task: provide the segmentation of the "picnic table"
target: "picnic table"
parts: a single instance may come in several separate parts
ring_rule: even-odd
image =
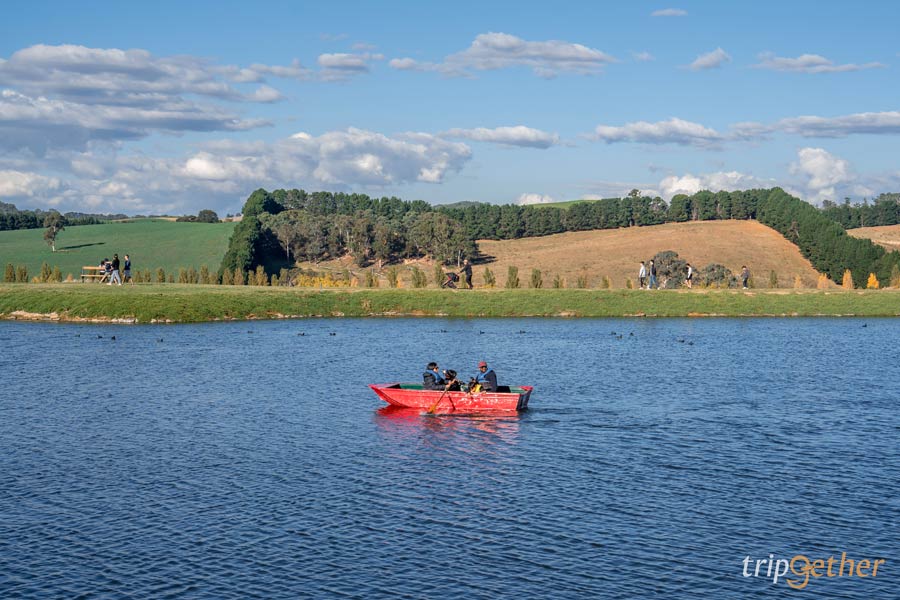
[[[107,280],[108,275],[104,268],[99,266],[83,266],[81,272],[81,282],[91,281],[95,281],[102,283]]]

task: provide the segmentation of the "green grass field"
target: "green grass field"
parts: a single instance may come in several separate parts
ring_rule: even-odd
[[[900,316],[900,290],[847,291],[843,290],[726,290],[680,291],[539,289],[517,290],[485,289],[472,291],[388,289],[317,289],[165,284],[142,284],[122,287],[75,283],[65,284],[0,284],[0,318],[41,318],[55,312],[52,318],[61,320],[104,319],[149,323],[155,321],[194,322],[211,320],[296,317],[434,316],[459,317],[592,317],[781,316]]]
[[[163,267],[167,273],[192,266],[198,268],[205,263],[211,270],[217,269],[227,249],[229,239],[236,224],[231,222],[214,224],[196,223],[179,223],[163,220],[142,219],[132,221],[65,228],[57,237],[57,252],[53,252],[43,239],[44,229],[7,231],[0,232],[0,270],[8,263],[27,266],[29,277],[39,274],[41,263],[46,262],[52,267],[58,265],[64,277],[70,272],[77,280],[82,266],[97,265],[102,258],[111,258],[117,252],[122,259],[126,253],[131,257],[133,268],[142,270]]]

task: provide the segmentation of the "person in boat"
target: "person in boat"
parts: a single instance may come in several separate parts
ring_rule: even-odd
[[[443,371],[446,379],[445,389],[448,391],[461,391],[462,387],[462,383],[457,377],[457,372],[451,369]]]
[[[423,375],[423,388],[426,390],[444,390],[447,382],[439,370],[436,362],[429,362]]]
[[[481,361],[478,365],[479,372],[474,379],[473,391],[496,392],[498,387],[497,384],[497,377],[494,371],[490,369],[485,361]]]

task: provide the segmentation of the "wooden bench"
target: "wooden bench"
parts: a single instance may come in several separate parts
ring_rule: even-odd
[[[81,282],[91,281],[95,281],[102,283],[108,278],[104,268],[97,266],[83,266],[81,272]]]

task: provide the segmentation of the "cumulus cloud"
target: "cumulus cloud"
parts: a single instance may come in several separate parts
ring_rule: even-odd
[[[687,68],[695,71],[712,69],[721,67],[725,63],[731,62],[731,56],[720,47],[712,51],[698,56]]]
[[[818,202],[825,199],[834,199],[836,195],[836,187],[851,183],[856,179],[848,161],[837,157],[821,148],[806,147],[799,150],[797,159],[790,167],[790,172],[803,178],[811,200]]]
[[[686,10],[675,8],[667,8],[665,9],[656,10],[651,13],[651,17],[676,17],[687,16],[688,12]]]
[[[752,67],[756,68],[786,72],[796,72],[813,74],[847,72],[886,67],[883,63],[873,62],[861,64],[834,64],[831,60],[816,54],[803,54],[795,58],[779,57],[772,53],[761,53],[759,57],[760,62]]]
[[[607,143],[622,142],[633,142],[653,144],[669,144],[688,145],[700,147],[713,147],[726,138],[715,130],[696,123],[676,118],[670,118],[669,120],[652,123],[642,121],[630,123],[622,126],[611,126],[601,125],[596,127],[593,138]]]
[[[554,198],[548,195],[533,193],[523,193],[518,197],[517,202],[518,205],[545,204],[556,202]]]
[[[380,54],[372,54],[367,52],[354,54],[350,53],[341,53],[323,54],[319,56],[317,62],[321,68],[320,77],[327,81],[344,80],[353,76],[370,72],[370,62],[383,60],[384,56]]]
[[[342,189],[378,188],[418,183],[441,183],[450,175],[461,170],[471,157],[471,150],[467,145],[424,133],[411,132],[391,136],[364,130],[351,128],[317,136],[301,133],[273,142],[239,142],[227,140],[203,144],[201,149],[183,157],[157,158],[135,153],[117,155],[113,152],[71,152],[66,186],[54,184],[55,179],[8,178],[17,196],[34,198],[37,206],[64,193],[68,206],[101,210],[154,212],[193,211],[206,207],[231,210],[234,202],[265,182],[272,186]]]
[[[520,125],[511,127],[499,127],[492,129],[485,128],[463,129],[452,129],[442,134],[443,137],[468,139],[474,141],[486,142],[504,145],[546,149],[559,143],[559,138],[557,134],[543,131]]]
[[[154,131],[178,132],[191,131],[241,131],[266,125],[265,121],[239,119],[235,114],[218,107],[198,105],[184,100],[173,100],[147,106],[88,104],[44,97],[32,97],[10,90],[3,90],[0,94],[0,150],[18,151],[25,148],[37,154],[43,154],[50,148],[85,148],[88,142],[96,140],[110,141],[139,139]]]
[[[61,189],[61,183],[59,179],[54,177],[47,177],[36,173],[11,170],[0,170],[0,199],[12,199],[37,196],[44,197],[55,195]]]
[[[397,58],[390,61],[388,66],[400,70],[437,72],[447,76],[470,76],[472,71],[487,71],[518,67],[530,68],[539,77],[551,78],[563,73],[592,74],[600,72],[605,65],[617,61],[613,57],[601,51],[580,44],[557,40],[541,41],[528,41],[506,33],[491,32],[478,35],[467,49],[446,57],[444,61],[439,63],[418,61],[411,58]]]
[[[707,174],[697,175],[688,174],[679,176],[668,176],[661,180],[658,186],[662,197],[667,200],[678,194],[693,194],[702,190],[709,190],[715,192],[764,187],[770,187],[776,184],[772,181],[760,179],[754,176],[734,171],[724,171]]]

